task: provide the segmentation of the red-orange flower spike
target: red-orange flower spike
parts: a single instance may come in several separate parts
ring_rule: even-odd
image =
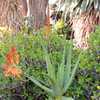
[[[14,62],[15,64],[19,64],[20,60],[20,57],[18,53],[17,52],[14,56]]]
[[[9,65],[5,64],[4,63],[3,68],[4,71],[9,68]]]
[[[18,68],[14,67],[12,67],[11,72],[10,70],[11,75],[17,78],[20,78],[22,74],[22,70]]]
[[[19,64],[19,58],[20,58],[18,53],[17,52],[16,48],[14,47],[13,46],[9,52],[8,52],[6,56],[6,60],[7,64]]]
[[[20,61],[20,57],[16,49],[16,47],[12,47],[10,51],[6,54],[6,63],[7,64],[3,65],[3,72],[6,78],[7,77],[12,76],[18,78],[20,78],[22,74],[22,70],[21,69],[16,67],[17,63],[18,65]]]
[[[6,56],[6,63],[9,64],[14,64],[13,55],[11,52],[8,52]]]
[[[3,66],[3,72],[5,77],[6,77],[10,76],[11,66],[10,66],[6,64],[4,65]]]
[[[13,54],[13,59],[15,64],[19,64],[20,60],[20,57],[16,49],[16,47],[12,47],[11,50]]]
[[[5,77],[14,76],[12,77],[20,78],[22,74],[22,70],[19,68],[14,67],[10,66],[9,66],[5,64],[3,70]]]

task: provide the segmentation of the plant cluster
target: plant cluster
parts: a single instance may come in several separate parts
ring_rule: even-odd
[[[45,36],[44,32],[45,30],[38,31],[36,34],[26,34],[27,32],[26,31],[28,30],[23,30],[15,36],[11,36],[5,37],[3,38],[1,43],[0,44],[0,84],[3,88],[0,88],[0,92],[3,96],[8,95],[8,97],[12,97],[14,94],[18,94],[19,98],[30,100],[34,99],[35,100],[46,100],[49,96],[51,100],[56,98],[56,100],[60,100],[63,96],[65,96],[63,99],[67,100],[66,99],[65,97],[71,97],[76,100],[89,100],[93,99],[93,100],[97,99],[98,100],[100,96],[100,78],[99,80],[100,74],[100,52],[99,54],[100,49],[99,44],[100,46],[100,29],[98,26],[96,30],[96,31],[90,35],[89,42],[89,49],[83,51],[78,49],[74,49],[71,45],[70,40],[66,40],[66,42],[64,36],[59,36],[56,32],[52,33],[47,33],[49,34]],[[7,63],[6,56],[8,54],[13,55],[11,58],[14,62],[18,61],[16,68],[20,69],[25,73],[20,74],[21,76],[22,74],[21,79],[19,78],[15,78],[17,74],[18,77],[19,76],[18,72],[14,77],[12,77],[13,75],[12,70],[11,73],[7,73],[11,76],[9,77],[5,77],[3,71],[3,65]],[[80,60],[79,67],[77,70],[76,75],[72,72],[76,69],[75,64],[77,61],[78,56],[81,51],[83,52],[80,56]],[[70,85],[70,79],[74,79],[71,77],[73,76],[75,75],[74,82],[71,82],[72,84]],[[15,48],[16,46],[15,53],[11,52],[11,53],[8,52],[13,51],[12,49],[13,45]],[[64,87],[66,87],[67,87],[67,91],[66,93],[66,88],[64,92],[63,93]],[[20,55],[20,59],[15,55]],[[42,89],[40,88],[42,83]],[[32,83],[34,82],[35,84]],[[19,89],[20,86],[20,91]],[[14,59],[13,58],[14,55]]]

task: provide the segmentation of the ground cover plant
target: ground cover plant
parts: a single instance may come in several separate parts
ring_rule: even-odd
[[[9,97],[10,99],[15,98],[23,100],[45,100],[47,99],[49,95],[44,91],[40,88],[34,84],[25,77],[24,78],[24,74],[22,74],[21,78],[15,78],[15,76],[5,77],[3,71],[3,66],[6,62],[6,56],[13,46],[17,48],[16,49],[17,52],[20,56],[20,61],[17,66],[18,69],[19,67],[22,71],[23,72],[27,73],[31,76],[34,76],[36,79],[41,80],[46,83],[44,84],[48,83],[48,78],[45,76],[47,75],[45,58],[45,53],[42,47],[41,46],[41,39],[37,36],[39,35],[27,34],[26,33],[27,30],[23,30],[25,31],[22,31],[15,36],[8,36],[4,38],[3,39],[0,43],[0,84],[3,87],[1,88],[0,89],[0,93],[4,99]],[[89,49],[83,51],[79,49],[75,48],[73,48],[72,64],[73,63],[74,65],[80,52],[82,51],[82,55],[80,56],[80,60],[79,67],[77,70],[74,81],[68,89],[68,90],[65,94],[64,92],[64,96],[68,97],[72,97],[75,100],[91,100],[91,99],[95,100],[99,100],[100,94],[100,78],[99,80],[100,74],[100,62],[99,53],[100,47],[99,49],[100,41],[100,37],[99,39],[100,33],[100,29],[98,26],[96,30],[93,34],[92,32],[89,41]],[[64,37],[57,35],[59,34],[53,33],[48,33],[48,37],[43,34],[45,32],[39,31],[38,34],[42,34],[43,37],[45,42],[43,43],[46,44],[48,46],[48,50],[50,58],[52,63],[57,67],[59,63],[61,63],[62,56],[63,52],[64,44]]]
[[[100,0],[0,0],[0,100],[100,100]]]

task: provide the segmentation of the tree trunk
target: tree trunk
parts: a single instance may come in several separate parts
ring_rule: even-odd
[[[44,26],[46,19],[46,10],[48,2],[48,0],[26,0],[29,1],[29,8],[30,6],[29,10],[30,8],[29,14],[30,12],[30,16],[33,16],[33,25],[35,29],[38,29]]]
[[[98,25],[100,25],[100,12],[94,11],[96,10],[92,10],[89,12],[85,12],[78,16],[73,18],[72,23],[73,21],[72,28],[74,32],[75,43],[76,47],[83,49],[87,49],[88,47],[88,40],[90,33],[94,31],[95,30],[95,26]]]
[[[27,16],[28,9],[27,4],[27,0],[20,0],[21,11],[23,15],[23,16]]]
[[[0,0],[0,26],[7,27],[15,31],[19,31],[22,21],[22,16],[23,16],[22,12],[20,8],[20,2],[21,4],[20,0]]]

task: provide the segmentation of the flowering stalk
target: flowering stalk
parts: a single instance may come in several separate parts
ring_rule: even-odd
[[[6,59],[5,57],[6,61],[6,62],[3,66],[3,72],[5,76],[6,77],[13,76],[17,78],[20,78],[22,74],[22,70],[21,69],[16,67],[19,63],[20,61],[20,57],[16,49],[16,47],[12,47],[10,51],[9,50],[7,54],[6,55]]]

